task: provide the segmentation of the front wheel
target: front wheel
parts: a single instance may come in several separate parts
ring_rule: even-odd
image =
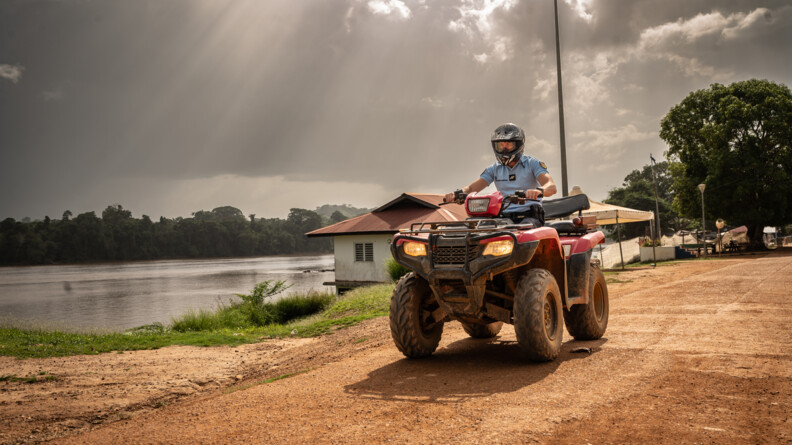
[[[589,303],[584,305],[580,304],[571,306],[570,310],[564,310],[564,318],[567,329],[572,336],[577,340],[593,340],[601,338],[604,334],[607,327],[609,315],[609,302],[607,286],[605,278],[599,267],[592,265],[590,274],[589,295]]]
[[[554,360],[559,354],[561,346],[563,333],[562,308],[560,291],[556,281],[552,274],[544,269],[530,269],[520,281],[515,292],[514,313],[514,327],[519,345],[529,359],[536,361],[547,361]]]
[[[411,272],[401,278],[394,290],[391,300],[389,317],[392,337],[397,348],[408,358],[417,358],[429,356],[435,351],[439,343],[443,329],[443,322],[438,322],[433,319],[432,312],[439,307],[426,281]]]

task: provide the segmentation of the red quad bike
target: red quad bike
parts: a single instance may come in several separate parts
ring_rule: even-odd
[[[412,270],[400,280],[394,290],[390,305],[390,324],[392,336],[398,349],[410,359],[432,355],[439,343],[445,321],[459,320],[468,334],[476,339],[496,337],[504,323],[513,324],[519,345],[529,359],[536,361],[554,360],[560,352],[564,325],[576,340],[593,340],[603,336],[608,323],[609,303],[606,281],[598,266],[591,261],[593,248],[604,241],[604,234],[596,229],[596,217],[581,217],[581,211],[589,208],[588,198],[581,194],[544,202],[544,209],[547,220],[579,213],[573,220],[550,222],[536,229],[532,224],[516,224],[502,214],[513,203],[525,203],[525,194],[503,196],[500,192],[484,195],[466,195],[457,190],[454,202],[465,205],[469,217],[466,221],[417,223],[395,235],[391,247],[393,258],[400,264]]]

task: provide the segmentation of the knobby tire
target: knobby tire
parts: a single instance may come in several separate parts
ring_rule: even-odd
[[[399,281],[394,290],[390,304],[389,318],[392,337],[397,348],[408,358],[419,358],[431,355],[437,349],[443,330],[443,322],[437,322],[430,326],[425,326],[422,321],[422,304],[433,297],[426,281],[410,272]]]

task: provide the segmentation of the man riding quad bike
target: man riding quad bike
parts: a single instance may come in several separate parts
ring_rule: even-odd
[[[590,208],[586,195],[576,195],[544,202],[544,216],[548,219],[578,214],[573,220],[553,222],[538,228],[534,223],[516,222],[503,216],[511,206],[525,204],[526,194],[518,192],[506,195],[499,192],[482,195],[468,194],[456,191],[454,201],[465,206],[470,218],[466,221],[417,223],[395,235],[391,247],[393,258],[400,264],[412,270],[399,281],[393,293],[390,306],[390,324],[392,336],[398,349],[409,358],[430,356],[438,346],[445,321],[458,320],[469,335],[476,338],[488,338],[496,336],[504,323],[513,324],[519,345],[530,360],[545,361],[556,359],[560,351],[564,324],[576,340],[590,340],[602,337],[607,327],[609,306],[606,281],[598,266],[591,261],[593,248],[604,241],[604,234],[596,229],[596,218],[579,216],[581,211]]]

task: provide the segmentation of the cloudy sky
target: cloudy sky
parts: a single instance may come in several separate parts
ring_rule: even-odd
[[[0,4],[0,217],[59,217],[67,208],[76,214],[118,203],[139,215],[178,217],[228,204],[262,217],[285,217],[291,207],[312,208],[325,203],[377,207],[404,192],[446,192],[470,183],[494,159],[489,143],[490,132],[500,123],[511,121],[527,129],[526,152],[546,162],[557,183],[561,183],[553,11],[553,0],[3,0]],[[666,147],[658,136],[660,118],[692,90],[758,77],[792,86],[792,2],[745,0],[559,0],[569,185],[580,185],[592,198],[601,200],[631,171],[648,163],[650,152],[659,160]]]

